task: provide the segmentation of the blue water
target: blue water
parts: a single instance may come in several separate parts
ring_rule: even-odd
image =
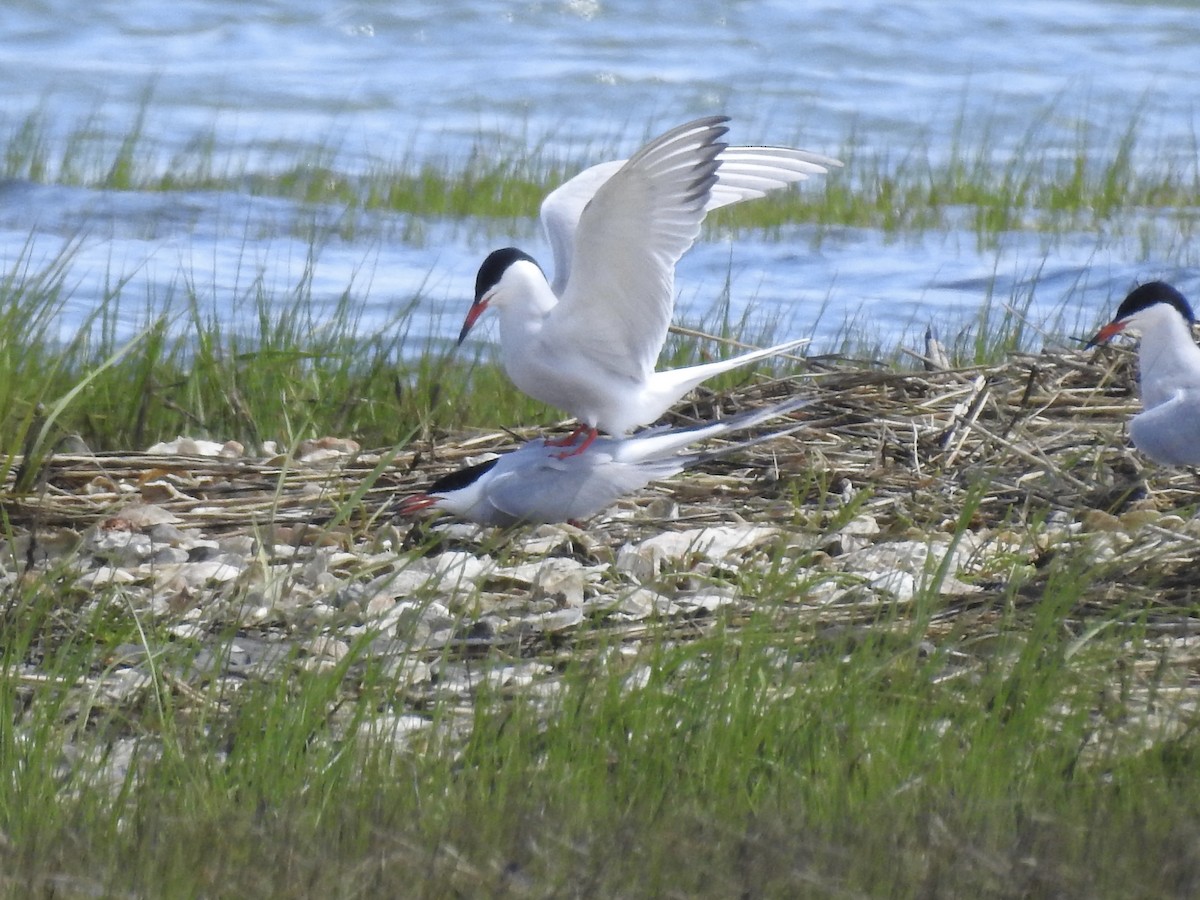
[[[25,0],[0,7],[0,134],[11,133],[36,110],[55,153],[83,129],[101,144],[126,136],[142,114],[143,146],[164,172],[196,138],[210,136],[233,172],[272,173],[323,147],[349,175],[386,164],[463,161],[474,152],[542,152],[583,165],[630,152],[648,136],[689,118],[720,111],[733,116],[736,142],[786,143],[836,155],[851,136],[862,155],[889,164],[948,155],[956,138],[969,147],[985,145],[999,166],[1033,134],[1038,145],[1109,155],[1129,123],[1138,122],[1138,166],[1196,170],[1200,4],[1089,1],[884,3],[696,2],[667,6],[624,0],[545,2],[275,2],[108,0],[86,4]],[[118,292],[130,326],[191,290],[214,315],[234,320],[258,289],[287,301],[307,278],[318,311],[349,292],[366,331],[390,326],[396,310],[419,298],[411,341],[456,333],[479,260],[494,246],[515,242],[545,256],[533,223],[515,232],[389,214],[358,214],[353,228],[338,229],[346,211],[224,192],[144,195],[17,183],[0,184],[0,269],[51,258],[73,239],[63,328],[69,334],[107,292]],[[712,310],[727,287],[733,316],[745,309],[829,348],[851,330],[890,345],[935,321],[951,332],[967,326],[989,296],[1026,307],[1034,325],[1062,332],[1089,328],[1136,279],[1163,275],[1196,292],[1200,259],[1172,217],[1146,215],[1131,225],[1057,237],[1019,231],[981,248],[968,228],[892,240],[874,230],[786,228],[778,235],[711,235],[681,263],[679,320],[697,322]],[[311,257],[313,229],[325,236]]]

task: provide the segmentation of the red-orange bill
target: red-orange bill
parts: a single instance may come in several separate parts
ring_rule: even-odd
[[[458,338],[458,344],[462,343],[473,326],[480,316],[486,310],[488,303],[487,299],[473,302],[466,316]]]
[[[408,516],[427,508],[431,506],[437,502],[438,498],[431,495],[422,493],[413,495],[402,500],[398,506],[399,515]]]
[[[1107,341],[1122,331],[1127,325],[1127,321],[1114,321],[1109,323],[1099,330],[1095,336],[1089,341],[1085,348],[1086,349]]]

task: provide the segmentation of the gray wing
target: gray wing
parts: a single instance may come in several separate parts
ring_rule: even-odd
[[[614,462],[610,454],[590,451],[560,460],[548,451],[540,458],[512,468],[493,481],[489,488],[488,499],[494,508],[515,522],[534,524],[586,519],[605,509],[621,497],[643,487],[653,480],[669,477],[684,468],[681,461],[670,459],[634,465]]]
[[[1133,417],[1130,424],[1130,432],[1134,445],[1147,456],[1161,463],[1172,465],[1200,465],[1200,391],[1193,389],[1178,389],[1170,399]]]

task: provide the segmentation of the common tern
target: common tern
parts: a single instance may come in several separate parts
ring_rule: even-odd
[[[1091,347],[1125,331],[1140,333],[1141,338],[1138,352],[1140,391],[1144,411],[1134,416],[1130,424],[1130,434],[1135,447],[1152,459],[1168,465],[1200,465],[1200,349],[1191,335],[1195,317],[1189,303],[1178,290],[1165,282],[1155,281],[1138,286],[1121,303],[1113,320],[1099,330],[1087,346]]]
[[[785,416],[808,403],[806,398],[795,398],[764,409],[747,411],[718,422],[687,427],[658,426],[628,437],[599,437],[584,451],[563,457],[544,439],[535,439],[506,454],[451,473],[435,481],[426,492],[407,497],[399,504],[398,513],[408,516],[431,506],[484,526],[554,523],[585,520],[606,508],[620,497],[657,480],[665,479],[699,463],[802,428],[797,425],[702,452],[678,453],[689,445],[753,427],[775,417]]]
[[[552,284],[532,256],[512,246],[491,252],[477,273],[474,298],[458,338],[460,345],[485,309],[498,310],[502,363],[513,383],[526,394],[569,413],[581,424],[563,446],[584,435],[573,452],[585,450],[600,430],[616,436],[654,421],[694,386],[720,373],[796,347],[805,341],[792,341],[719,361],[672,370],[654,371],[667,335],[674,306],[674,269],[679,258],[693,245],[707,211],[758,196],[842,164],[835,160],[802,150],[774,147],[730,147],[722,141],[729,119],[718,115],[680,125],[652,141],[628,159],[602,163],[580,173],[548,195],[541,206],[541,222],[553,252],[555,272]]]

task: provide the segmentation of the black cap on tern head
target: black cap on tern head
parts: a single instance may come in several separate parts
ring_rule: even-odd
[[[1139,286],[1130,292],[1120,305],[1114,318],[1097,333],[1087,344],[1085,349],[1089,349],[1110,339],[1123,331],[1130,322],[1131,317],[1148,308],[1160,303],[1170,306],[1178,312],[1190,328],[1195,319],[1191,306],[1181,293],[1171,285],[1161,281],[1153,281]]]
[[[1114,321],[1121,321],[1157,303],[1164,303],[1173,307],[1191,325],[1196,321],[1192,308],[1181,292],[1169,284],[1161,281],[1154,281],[1140,285],[1130,292],[1118,308]]]
[[[460,469],[447,474],[435,480],[426,492],[429,494],[445,494],[468,487],[497,464],[499,457],[495,458]]]
[[[536,261],[528,254],[515,247],[508,247],[492,251],[480,266],[476,277],[474,302],[478,302],[484,294],[498,283],[507,269],[515,262],[521,260],[529,261],[537,265]]]
[[[493,251],[485,259],[477,273],[474,298],[466,316],[458,338],[458,344],[461,345],[479,317],[485,310],[488,304],[484,299],[485,295],[499,282],[509,267],[516,261],[525,260],[537,265],[536,261],[526,253],[514,247],[509,247]]]

